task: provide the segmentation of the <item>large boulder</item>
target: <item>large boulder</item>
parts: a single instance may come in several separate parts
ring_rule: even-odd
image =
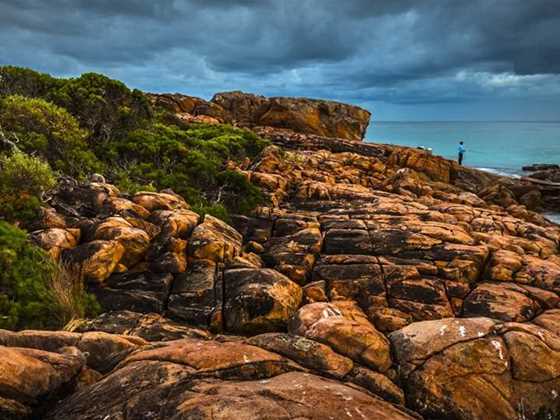
[[[391,367],[391,359],[389,342],[383,334],[378,331],[369,322],[361,310],[353,302],[314,303],[303,306],[295,315],[288,326],[291,333],[303,336],[320,342],[331,347],[337,352],[359,363],[381,372],[385,372]]]
[[[143,207],[151,212],[157,210],[169,210],[180,209],[187,210],[189,206],[182,197],[170,191],[166,192],[138,192],[132,199],[134,203]]]
[[[329,347],[316,341],[299,336],[282,333],[268,333],[252,337],[247,340],[248,343],[282,355],[296,362],[305,367],[322,372],[327,375],[340,379],[347,375],[353,368],[353,362],[348,358],[338,354]]]
[[[193,262],[186,272],[176,275],[175,280],[168,303],[168,313],[171,317],[202,327],[209,327],[215,330],[221,330],[223,326],[222,314],[223,292],[222,274],[215,261],[200,259]]]
[[[67,348],[65,353],[56,353],[26,348],[12,348],[0,346],[0,418],[8,420],[34,418],[38,413],[39,405],[46,400],[57,397],[57,393],[65,386],[71,385],[72,381],[76,378],[84,366],[84,356],[74,348]]]
[[[464,319],[447,319],[414,323],[390,335],[397,362],[400,366],[401,380],[406,388],[407,406],[428,418],[484,419],[541,418],[557,418],[560,413],[560,406],[557,401],[560,384],[559,368],[560,354],[560,338],[549,331],[535,325],[514,323],[498,324],[489,318],[468,318]]]
[[[300,306],[303,295],[301,287],[277,271],[270,269],[241,268],[226,270],[224,274],[225,293],[224,300],[224,315],[225,327],[228,331],[244,333],[251,333],[275,331],[285,329],[288,321]]]
[[[161,313],[165,310],[171,287],[174,280],[173,275],[169,273],[137,272],[130,271],[123,273],[114,273],[103,283],[102,287],[98,287],[92,288],[92,292],[96,295],[98,301],[105,310],[128,310],[146,313],[154,312]]]
[[[538,296],[542,296],[544,301],[543,306],[548,299],[555,307],[558,303],[558,296],[553,293],[538,289],[532,288],[527,289],[519,285],[503,282],[505,283],[483,283],[479,285],[468,295],[463,305],[463,311],[462,315],[466,317],[484,316],[505,321],[514,321],[521,322],[531,320],[537,313],[541,311],[541,306],[538,301]],[[536,296],[531,293],[533,290],[540,294]]]
[[[84,243],[72,249],[64,250],[62,254],[62,259],[65,263],[78,266],[86,281],[96,284],[102,284],[116,269],[125,253],[125,247],[119,241],[113,240],[109,241],[101,240],[95,240],[95,241]]]
[[[71,178],[63,177],[60,182],[56,190],[52,192],[52,196],[49,203],[59,214],[70,217],[94,217],[101,211],[103,211],[106,200],[117,197],[120,193],[117,187],[109,184],[96,182],[81,184]]]
[[[63,352],[65,348],[74,348],[80,351],[85,364],[89,367],[98,371],[106,372],[113,368],[117,362],[139,346],[147,344],[142,338],[131,336],[122,336],[96,331],[86,332],[82,334],[63,331],[38,331],[32,330],[15,332],[0,330],[0,345],[13,348],[22,348],[39,350],[47,352]]]
[[[155,210],[150,216],[150,221],[161,227],[161,235],[182,238],[187,238],[198,223],[200,216],[191,210],[181,209],[177,209],[175,210]]]
[[[200,329],[170,320],[159,314],[153,313],[146,314],[129,311],[113,311],[106,312],[93,319],[83,320],[75,324],[74,332],[86,332],[95,331],[124,336],[128,336],[139,337],[148,341],[172,341],[184,338],[194,338],[209,339],[212,335],[205,330]]]
[[[216,93],[211,102],[221,106],[229,115],[231,121],[242,125],[255,126],[268,126],[280,128],[287,128],[300,133],[313,134],[329,137],[335,137],[358,141],[362,140],[369,123],[370,112],[359,107],[332,101],[282,97],[270,98],[239,92]]]
[[[56,260],[60,257],[62,250],[67,249],[71,249],[77,246],[80,238],[80,229],[49,228],[44,230],[33,232],[32,239],[35,243],[45,250]]]
[[[190,238],[188,246],[188,252],[190,256],[196,259],[205,259],[220,263],[228,262],[240,254],[243,236],[233,228],[222,221],[210,215],[206,215],[203,222],[194,229]]]
[[[127,267],[132,267],[141,260],[142,260],[150,244],[150,236],[143,230],[135,227],[122,217],[111,217],[104,220],[96,227],[94,235],[95,240],[117,241],[122,244],[124,248],[124,253],[120,261],[123,264]]]
[[[130,363],[106,377],[96,385],[85,389],[62,401],[47,419],[90,420],[102,418],[202,419],[290,419],[362,418],[385,420],[414,419],[405,410],[394,406],[359,389],[314,375],[297,372],[284,373],[265,380],[239,380],[219,381],[209,378],[193,378],[192,369],[182,364],[151,360]]]

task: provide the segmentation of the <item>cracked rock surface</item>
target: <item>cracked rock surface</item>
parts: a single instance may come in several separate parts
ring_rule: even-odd
[[[184,200],[172,192],[123,194],[110,184],[66,184],[51,200],[52,209],[32,238],[55,258],[80,267],[89,286],[107,311],[98,318],[77,324],[74,332],[0,331],[0,412],[5,419],[39,416],[50,419],[351,419],[544,419],[560,417],[560,228],[516,201],[514,195],[503,201],[490,189],[502,180],[418,150],[320,137],[267,128],[259,131],[276,145],[267,148],[257,162],[234,168],[264,190],[269,203],[248,216],[234,216],[230,225],[211,216],[198,217]]]

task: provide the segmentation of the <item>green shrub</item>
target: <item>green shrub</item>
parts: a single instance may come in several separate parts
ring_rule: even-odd
[[[191,205],[191,209],[195,212],[201,215],[209,214],[210,215],[220,219],[227,223],[231,223],[231,220],[228,209],[224,205],[219,203],[211,204],[205,204],[200,202],[195,204]]]
[[[19,95],[36,98],[42,98],[64,108],[77,119],[82,127],[88,130],[93,140],[101,141],[93,145],[101,147],[114,136],[138,127],[152,118],[152,110],[149,101],[143,93],[137,90],[131,90],[123,83],[95,73],[86,73],[77,78],[59,79],[27,69],[9,66],[0,67],[0,96]]]
[[[64,326],[68,321],[77,316],[94,315],[99,307],[94,298],[83,291],[83,286],[69,285],[68,280],[68,275],[63,273],[43,250],[29,242],[25,232],[5,222],[0,221],[0,328],[16,330],[27,329],[58,329]],[[67,297],[61,299],[60,290],[64,290],[63,295]],[[65,299],[69,297],[70,301]]]
[[[41,97],[46,95],[56,87],[58,83],[57,80],[49,75],[37,72],[30,69],[22,68],[11,66],[0,67],[0,96],[21,95],[31,97]]]
[[[199,148],[219,154],[222,159],[239,160],[249,157],[252,160],[270,143],[258,137],[255,133],[248,130],[239,129],[229,125],[203,124],[198,123],[186,130],[186,135],[192,138]]]
[[[199,211],[210,211],[222,218],[227,218],[227,211],[248,212],[263,200],[260,190],[239,173],[225,170],[225,165],[229,160],[238,161],[255,158],[268,143],[258,137],[251,132],[223,125],[197,125],[185,130],[178,127],[156,123],[152,127],[131,131],[127,137],[111,143],[105,150],[103,159],[117,163],[109,176],[125,191],[132,186],[150,186],[156,189],[170,188],[182,196]]]
[[[25,152],[37,154],[47,160],[53,168],[76,177],[83,177],[90,173],[100,171],[102,166],[94,154],[89,150],[86,140],[88,133],[84,129],[80,128],[77,121],[64,109],[42,99],[34,99],[16,95],[4,98],[0,103],[0,125],[5,135],[17,141],[17,146]]]
[[[65,108],[78,119],[82,127],[87,128],[92,134],[93,139],[101,142],[101,146],[115,136],[127,131],[138,127],[143,124],[146,119],[150,119],[152,115],[150,103],[143,93],[137,90],[131,90],[123,83],[95,73],[86,73],[77,78],[67,79],[62,80],[58,89],[50,91],[46,97],[53,102]]]
[[[120,190],[133,194],[142,191],[158,192],[156,188],[153,184],[153,182],[147,183],[140,183],[131,179],[130,174],[130,169],[124,169],[121,168],[112,170],[112,182],[119,187]]]
[[[0,207],[0,218],[13,222],[20,222],[24,224],[37,218],[40,209],[42,193],[54,187],[56,183],[56,177],[49,165],[40,159],[20,152],[16,152],[9,156],[0,156],[0,172],[2,175],[0,178],[0,202],[3,204]]]
[[[246,214],[264,201],[264,197],[260,189],[256,186],[248,181],[244,175],[238,172],[230,171],[222,171],[217,178],[218,183],[224,194],[219,198],[229,210],[236,213]]]
[[[0,222],[0,328],[8,329],[35,328],[45,328],[53,325],[54,321],[52,314],[55,308],[54,301],[49,292],[48,286],[50,279],[54,272],[54,266],[47,254],[37,247],[28,242],[25,232],[18,229],[4,222]]]

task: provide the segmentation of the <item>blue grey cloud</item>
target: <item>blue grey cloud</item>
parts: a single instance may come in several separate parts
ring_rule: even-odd
[[[499,1],[409,0],[118,0],[0,0],[0,64],[22,65],[63,76],[76,75],[85,71],[99,71],[121,79],[133,86],[152,91],[177,91],[208,97],[219,90],[240,89],[271,95],[316,96],[356,102],[369,107],[440,104],[443,113],[449,103],[460,104],[485,100],[526,98],[528,104],[557,99],[560,88],[560,11],[555,0],[503,0]]]

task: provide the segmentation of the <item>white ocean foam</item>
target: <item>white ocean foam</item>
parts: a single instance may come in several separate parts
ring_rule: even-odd
[[[548,220],[552,222],[560,225],[560,213],[545,213],[542,215],[548,219]]]
[[[501,176],[517,179],[521,178],[522,177],[518,174],[517,174],[494,168],[482,167],[478,167],[474,169],[477,169],[481,171],[490,173]]]

